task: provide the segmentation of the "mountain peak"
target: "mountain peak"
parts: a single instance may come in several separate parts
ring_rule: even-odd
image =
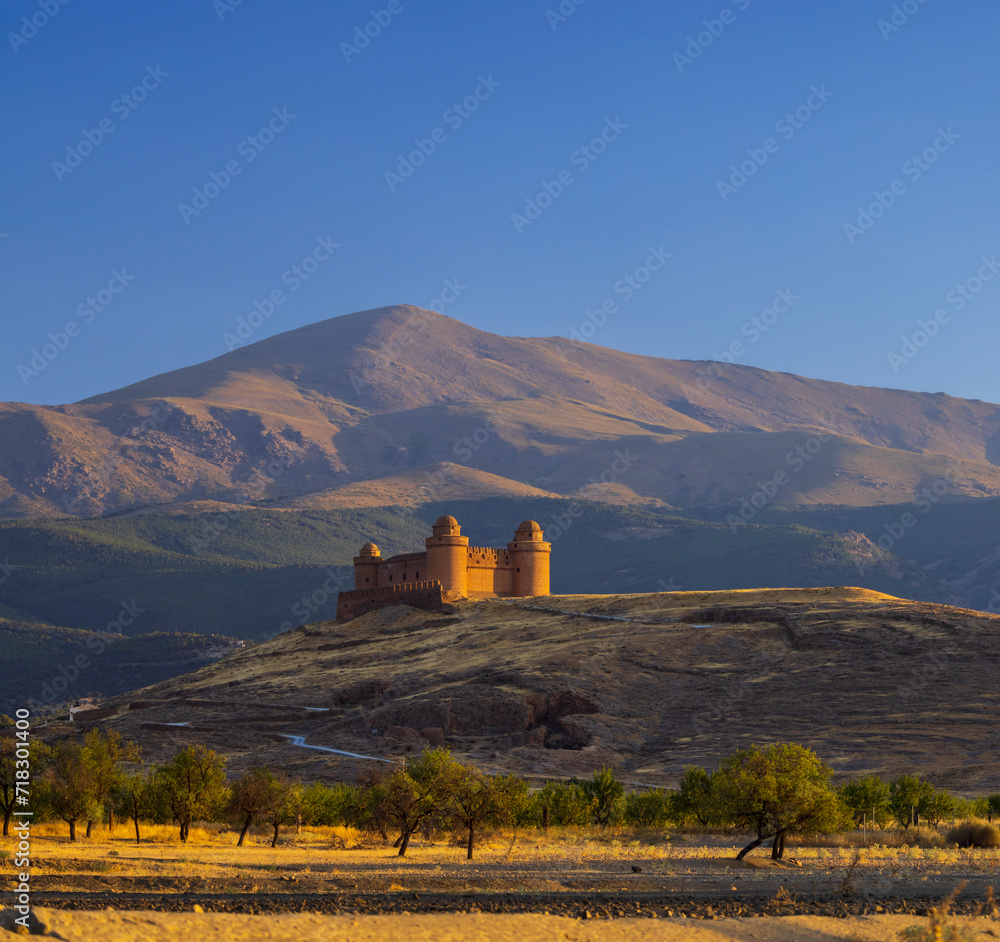
[[[169,372],[70,406],[0,406],[0,507],[10,515],[67,512],[86,516],[127,508],[195,501],[243,502],[260,499],[341,504],[337,491],[368,487],[398,503],[414,487],[423,501],[439,498],[456,463],[487,476],[463,475],[467,492],[488,481],[491,494],[507,479],[512,489],[630,501],[661,500],[676,506],[738,504],[781,472],[786,475],[778,501],[877,504],[912,500],[922,486],[946,480],[950,496],[1000,494],[997,406],[934,395],[850,386],[741,366],[656,359],[557,338],[505,338],[417,306],[399,304],[333,318],[254,341],[256,327],[248,321],[237,341],[245,344],[204,363]]]

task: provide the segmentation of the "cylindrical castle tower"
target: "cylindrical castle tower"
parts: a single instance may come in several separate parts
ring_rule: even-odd
[[[425,540],[426,551],[427,579],[440,582],[445,597],[468,597],[468,554],[469,538],[461,535],[460,527],[456,519],[450,516],[441,516],[432,528],[433,535]]]
[[[513,577],[513,595],[519,597],[546,596],[550,594],[550,565],[551,543],[544,542],[542,529],[537,522],[529,520],[521,523],[515,534],[515,539],[508,546],[512,553]]]
[[[382,561],[379,549],[374,543],[368,542],[361,548],[359,556],[353,559],[355,570],[355,590],[374,588],[378,587],[378,574],[379,566]]]

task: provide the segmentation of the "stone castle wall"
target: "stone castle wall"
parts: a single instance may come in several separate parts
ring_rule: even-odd
[[[549,594],[549,556],[552,545],[544,542],[542,529],[535,521],[526,521],[516,530],[514,540],[505,547],[472,547],[454,517],[443,516],[433,526],[432,535],[425,540],[426,552],[399,554],[383,560],[376,544],[366,543],[355,559],[355,590],[341,593],[338,603],[337,619],[347,619],[390,604],[408,604],[431,610],[439,609],[444,603],[466,598],[481,599],[503,597],[545,596]]]
[[[441,582],[421,581],[367,589],[358,589],[339,592],[337,604],[337,620],[349,620],[371,611],[391,605],[406,605],[430,611],[441,611],[445,600]]]
[[[513,595],[513,564],[511,550],[504,548],[468,547],[468,593],[470,598],[483,597],[509,596]]]

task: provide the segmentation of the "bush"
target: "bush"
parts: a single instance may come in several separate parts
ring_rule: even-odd
[[[654,789],[640,793],[633,792],[626,795],[624,812],[622,818],[623,823],[631,826],[661,828],[665,826],[671,818],[673,807],[672,794],[662,789]]]
[[[979,821],[964,822],[947,832],[946,839],[949,844],[956,844],[960,847],[993,848],[1000,847],[1000,828],[986,822]]]

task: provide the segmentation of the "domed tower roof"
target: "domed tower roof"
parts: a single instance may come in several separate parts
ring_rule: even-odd
[[[516,530],[515,537],[515,542],[543,542],[543,532],[541,526],[535,521],[531,520],[527,520],[522,522]]]
[[[374,543],[368,542],[361,548],[359,556],[362,557],[380,557],[380,550]]]
[[[445,515],[438,518],[432,529],[433,537],[461,537],[461,528],[454,516]]]

